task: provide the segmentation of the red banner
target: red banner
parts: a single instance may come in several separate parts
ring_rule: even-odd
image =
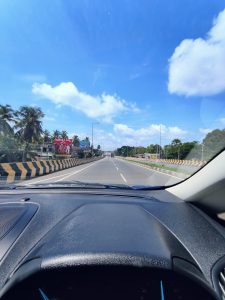
[[[56,138],[53,143],[55,146],[55,153],[58,154],[63,154],[67,155],[71,154],[72,146],[72,139],[58,139]]]

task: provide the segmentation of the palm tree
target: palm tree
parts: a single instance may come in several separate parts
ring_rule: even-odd
[[[44,117],[44,113],[42,112],[41,108],[32,107],[26,106],[22,106],[15,114],[17,118],[16,122],[16,126],[19,130],[17,133],[19,137],[27,143],[25,144],[28,144],[32,142],[38,142],[43,132],[42,126],[42,122],[40,119]]]
[[[53,140],[60,137],[61,135],[60,131],[59,130],[55,130],[53,133],[53,137],[52,135]]]
[[[0,105],[0,133],[2,133],[4,135],[11,135],[13,134],[13,130],[9,123],[10,122],[14,121],[14,112],[10,105]]]
[[[68,139],[68,135],[67,131],[62,131],[61,135],[62,139]]]
[[[49,143],[51,140],[50,132],[48,130],[44,130],[43,133],[43,139],[44,143]]]

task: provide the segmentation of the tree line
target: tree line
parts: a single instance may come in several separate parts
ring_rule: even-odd
[[[137,147],[133,147],[126,145],[119,148],[115,151],[116,155],[127,157],[125,156],[132,156],[134,157],[138,155],[144,155],[144,153],[156,154],[159,157],[163,159],[178,159],[182,160],[185,159],[208,160],[215,156],[219,152],[225,148],[225,129],[219,130],[221,129],[215,129],[208,133],[200,144],[198,141],[183,142],[179,139],[175,139],[169,144],[162,147],[158,144],[151,144],[146,147],[141,146]]]
[[[7,162],[27,160],[31,159],[32,153],[31,149],[34,149],[34,146],[39,144],[46,143],[52,143],[57,138],[68,139],[68,135],[67,131],[63,130],[63,131],[56,130],[51,134],[47,129],[43,129],[42,120],[45,115],[40,107],[22,106],[17,110],[15,110],[9,105],[0,105],[0,162]],[[80,146],[80,142],[79,138],[76,134],[73,138],[73,144],[76,148]],[[89,136],[85,139],[89,141]]]

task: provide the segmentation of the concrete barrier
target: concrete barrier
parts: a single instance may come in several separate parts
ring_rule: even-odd
[[[207,162],[208,161],[194,160],[187,160],[169,159],[153,159],[143,158],[129,157],[125,157],[123,158],[130,160],[143,161],[147,162],[146,161],[154,163],[165,163],[177,165],[184,165],[191,166],[200,167],[206,164]]]
[[[44,175],[62,170],[66,169],[83,164],[95,161],[101,159],[101,157],[97,157],[95,158],[87,158],[85,159],[71,158],[63,160],[45,160],[29,162],[2,163],[0,165],[0,180],[4,180],[8,183],[13,183],[11,182],[29,179],[39,176]]]

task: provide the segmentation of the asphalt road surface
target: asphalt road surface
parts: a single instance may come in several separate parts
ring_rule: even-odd
[[[22,184],[34,184],[38,183],[40,184],[57,183],[61,183],[64,181],[78,181],[91,183],[114,184],[138,185],[155,186],[160,186],[169,185],[181,181],[182,179],[178,177],[165,174],[157,171],[151,170],[144,166],[140,166],[126,161],[110,157],[106,157],[101,160],[78,166],[68,169],[50,174],[42,176],[29,180],[24,181]]]

